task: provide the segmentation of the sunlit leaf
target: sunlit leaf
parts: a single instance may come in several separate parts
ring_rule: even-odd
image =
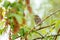
[[[9,7],[10,3],[9,1],[5,1],[3,6],[7,9]]]
[[[60,27],[60,20],[57,20],[56,23],[55,28],[56,26],[56,30],[57,32]]]
[[[19,34],[22,36],[26,35],[25,34],[23,27],[21,30],[20,28]]]
[[[12,40],[15,40],[16,36],[17,35],[12,35]]]
[[[1,0],[0,0],[1,3],[3,1]]]

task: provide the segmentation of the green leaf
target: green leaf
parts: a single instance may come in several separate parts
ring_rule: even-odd
[[[19,32],[20,35],[23,36],[25,35],[24,29],[22,27]]]
[[[9,6],[14,7],[15,7],[17,3],[15,2],[14,2]]]
[[[1,3],[3,1],[1,0],[0,0]]]
[[[12,34],[14,35],[12,35],[12,40],[16,40],[15,39],[17,35]]]
[[[8,19],[9,18],[13,18],[14,16],[17,20],[19,24],[22,24],[22,21],[23,17],[21,13],[21,15],[13,13],[11,13],[7,14]]]
[[[3,31],[4,30],[0,29],[0,35],[2,35]]]
[[[54,40],[52,36],[50,37],[45,37],[44,40]]]
[[[16,14],[12,14],[12,16],[16,17],[17,20],[19,24],[23,24],[22,23],[23,16]]]
[[[4,29],[0,29],[0,34],[1,36],[3,32],[4,33],[6,31],[7,27],[2,28]]]
[[[5,1],[3,6],[7,9],[9,7],[10,3],[9,1]]]
[[[6,21],[1,21],[0,24],[0,29],[2,29],[5,22]]]
[[[56,22],[55,27],[57,31],[58,31],[58,30],[60,27],[60,20],[56,20]]]
[[[23,6],[24,6],[21,2],[20,4],[16,2],[15,2],[10,5],[10,6],[17,9],[17,11],[19,11],[23,12]]]

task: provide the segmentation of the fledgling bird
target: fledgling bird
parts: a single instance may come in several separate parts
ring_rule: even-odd
[[[41,22],[41,19],[38,15],[34,15],[34,19],[36,24],[37,24]]]

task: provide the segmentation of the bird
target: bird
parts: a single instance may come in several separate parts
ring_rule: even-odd
[[[41,19],[38,15],[34,15],[34,20],[36,25],[40,23],[41,23]]]

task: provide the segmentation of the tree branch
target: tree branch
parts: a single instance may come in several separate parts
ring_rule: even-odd
[[[29,33],[35,29],[35,27],[37,27],[38,25],[42,24],[42,22],[49,18],[51,16],[60,11],[60,9],[55,11],[55,12],[54,12],[41,21],[42,21],[37,24],[36,26],[35,25],[33,29],[31,29],[31,31]],[[43,29],[43,28],[40,28],[38,29],[39,30],[39,29]],[[48,27],[48,26],[47,26]],[[45,27],[44,27],[45,28]]]
[[[19,38],[20,37],[22,36],[17,36],[15,39]]]
[[[56,35],[54,40],[57,40],[57,36]],[[60,31],[60,28],[57,33],[58,35]]]
[[[55,14],[60,11],[60,9],[58,10],[57,10],[48,16],[40,22],[35,26],[34,27],[28,34],[34,30],[35,28],[36,27],[41,24],[42,24],[42,22],[49,18],[51,16]],[[47,27],[44,27],[37,29],[37,31],[48,27],[51,26],[55,25],[55,22],[54,24],[46,26]]]
[[[60,9],[58,10],[57,10],[48,16],[40,22],[35,26],[34,25],[34,29],[33,27],[28,34],[27,32],[27,35],[31,32],[35,30],[37,31],[48,27],[55,25],[55,23],[51,24],[53,25],[47,25],[49,26],[42,27],[38,29],[35,29],[35,28],[36,27],[41,24],[42,24],[42,22],[49,18],[49,17],[53,15],[57,12],[60,11]],[[19,38],[21,36],[16,37]],[[60,35],[60,34],[59,33],[59,35]],[[53,36],[53,35],[52,34],[52,36]],[[56,35],[55,34],[55,36],[56,36]],[[41,37],[40,38],[41,40]],[[44,38],[44,37],[43,36],[43,38]]]
[[[51,37],[60,36],[60,34],[55,34],[57,35],[52,35],[43,37],[39,37],[32,40],[43,39],[46,37],[50,37],[53,36]]]
[[[49,25],[36,29],[37,31],[48,27],[55,25],[55,23],[54,23],[50,25]]]
[[[36,25],[37,26],[47,19],[51,16],[55,14],[60,11],[60,9],[58,10],[57,10],[48,16]]]

